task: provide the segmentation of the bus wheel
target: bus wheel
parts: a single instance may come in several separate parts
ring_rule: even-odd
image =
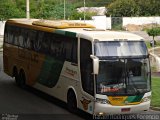
[[[77,102],[76,97],[73,91],[69,91],[67,95],[67,104],[68,110],[72,113],[76,113],[77,111]]]
[[[19,85],[21,88],[25,88],[26,86],[25,81],[26,83],[26,79],[24,71],[20,71],[19,76]]]
[[[15,81],[18,86],[20,86],[20,81],[17,69],[15,67],[13,70],[13,77],[15,77]]]

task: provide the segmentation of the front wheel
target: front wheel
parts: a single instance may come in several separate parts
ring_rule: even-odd
[[[67,97],[67,104],[68,110],[72,113],[76,113],[77,111],[77,102],[76,97],[74,93],[75,92],[69,91]]]

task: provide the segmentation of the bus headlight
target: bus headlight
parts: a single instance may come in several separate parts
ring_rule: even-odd
[[[110,102],[106,99],[104,99],[96,98],[96,102],[103,104],[110,104]]]
[[[146,96],[148,97],[144,97],[142,100],[142,102],[145,102],[150,101],[151,97],[152,96]]]

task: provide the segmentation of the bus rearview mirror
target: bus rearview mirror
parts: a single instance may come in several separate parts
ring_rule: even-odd
[[[93,61],[93,72],[94,74],[98,74],[99,72],[99,58],[93,55],[90,55],[90,57]]]

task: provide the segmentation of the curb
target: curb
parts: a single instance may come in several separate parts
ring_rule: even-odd
[[[151,106],[150,109],[158,111],[160,111],[160,107],[155,107]]]

